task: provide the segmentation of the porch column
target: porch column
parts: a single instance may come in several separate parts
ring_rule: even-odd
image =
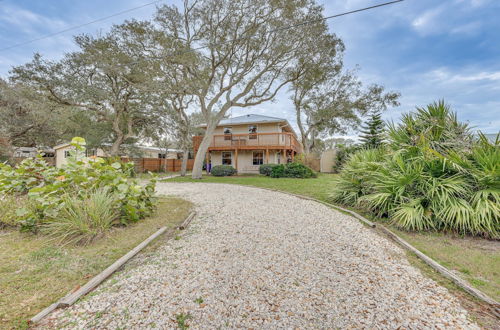
[[[287,164],[287,149],[283,149],[283,155],[282,160],[283,158],[283,164]]]
[[[291,157],[292,163],[294,160],[294,155],[295,153],[292,149],[291,152]]]
[[[238,148],[236,148],[235,151],[235,168],[238,172]]]
[[[269,164],[269,149],[266,149],[266,164]]]
[[[208,175],[210,173],[209,170],[210,153],[208,150],[206,153],[206,171]]]

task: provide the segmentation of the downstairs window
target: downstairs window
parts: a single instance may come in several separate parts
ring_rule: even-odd
[[[264,152],[262,151],[254,151],[253,154],[253,165],[262,165],[263,163]]]

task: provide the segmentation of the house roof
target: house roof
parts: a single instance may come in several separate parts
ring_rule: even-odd
[[[60,149],[71,145],[70,143],[62,143],[64,144],[60,144],[53,147],[54,150]]]
[[[241,125],[247,124],[270,123],[286,123],[286,126],[290,126],[289,127],[295,136],[296,134],[292,127],[289,123],[287,119],[262,115],[252,114],[245,115],[239,116],[221,120],[217,126]],[[206,127],[206,124],[202,124],[197,127]]]
[[[218,126],[227,125],[249,124],[256,123],[264,123],[283,122],[287,122],[287,120],[283,118],[274,117],[254,114],[245,115],[224,119],[220,121]],[[207,124],[202,124],[198,127],[205,127]]]

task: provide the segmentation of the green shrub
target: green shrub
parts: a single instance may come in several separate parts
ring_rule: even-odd
[[[273,178],[280,178],[285,176],[285,166],[283,163],[272,168],[270,176]]]
[[[348,146],[342,144],[335,147],[335,164],[333,165],[333,169],[334,173],[339,173],[339,172],[343,167],[345,163],[351,155],[358,151],[362,149],[362,147],[358,145]]]
[[[500,145],[498,140],[492,144],[482,135],[475,141],[467,135],[468,129],[466,125],[458,122],[455,115],[443,103],[431,104],[427,109],[418,109],[417,113],[405,115],[400,126],[392,126],[389,136],[387,148],[359,151],[351,156],[336,179],[331,196],[332,200],[346,205],[360,207],[372,212],[379,217],[386,217],[399,228],[412,231],[441,230],[496,238],[500,238]]]
[[[274,167],[278,166],[278,164],[263,164],[259,166],[259,173],[266,176],[270,176],[272,171]]]
[[[76,198],[83,198],[89,193],[104,188],[111,194],[116,201],[121,223],[125,224],[137,221],[149,215],[153,211],[155,202],[154,194],[155,186],[154,178],[143,187],[135,180],[129,177],[133,173],[134,163],[108,162],[98,157],[83,157],[83,151],[84,139],[76,138],[71,142],[75,148],[66,166],[60,169],[48,166],[41,158],[26,160],[21,163],[15,168],[5,165],[0,165],[0,193],[15,196],[24,196],[27,202],[16,210],[17,221],[21,230],[34,232],[38,231],[40,225],[48,219],[55,219],[63,209],[68,196]]]
[[[120,212],[120,207],[115,196],[106,189],[100,189],[93,192],[86,193],[81,196],[63,196],[63,207],[55,218],[45,220],[41,227],[42,232],[52,237],[61,243],[83,244],[87,244],[96,238],[106,233],[119,218]]]
[[[294,163],[282,164],[278,165],[272,168],[271,174],[270,176],[274,178],[279,178],[283,177],[292,178],[311,178],[316,177],[316,173],[308,167],[300,163],[292,162]]]
[[[214,176],[220,177],[225,176],[231,176],[237,173],[237,170],[233,167],[229,165],[217,165],[213,167],[212,166],[211,173]]]

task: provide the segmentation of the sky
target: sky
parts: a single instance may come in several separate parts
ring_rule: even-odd
[[[343,39],[346,46],[344,60],[347,70],[359,66],[359,76],[365,84],[381,84],[388,90],[401,92],[400,106],[388,109],[384,114],[384,119],[397,122],[401,114],[443,98],[458,114],[459,119],[486,133],[497,133],[500,129],[500,0],[406,0],[393,5],[328,20],[330,31]],[[156,1],[150,0],[43,0],[0,0],[0,49],[5,48],[118,13],[131,10],[126,13],[48,38],[0,51],[0,76],[6,78],[11,67],[25,63],[37,52],[49,59],[60,59],[66,52],[77,50],[72,36],[82,33],[97,35],[107,32],[112,24],[118,24],[129,18],[148,19],[153,15],[156,6],[164,3],[177,4],[179,0]],[[284,117],[294,124],[294,112],[287,91],[281,91],[274,102],[250,108],[232,110],[232,116],[253,113]],[[316,0],[323,5],[326,16],[374,5],[386,1],[382,0]],[[350,131],[348,135],[355,135],[356,131]]]

